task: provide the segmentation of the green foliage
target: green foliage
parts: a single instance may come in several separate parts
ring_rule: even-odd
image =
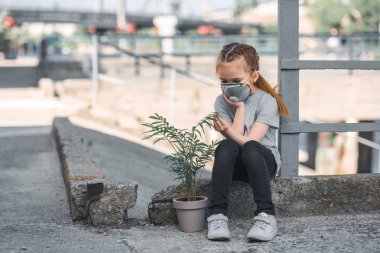
[[[258,1],[256,0],[235,0],[236,4],[235,8],[233,10],[233,16],[236,17],[240,16],[242,14],[248,9],[256,7],[258,5]]]
[[[331,28],[335,28],[340,31],[351,32],[372,32],[379,31],[380,0],[319,0],[309,5],[311,17],[315,20],[317,27],[317,31],[322,32],[329,32]]]
[[[278,32],[278,28],[277,24],[271,24],[264,26],[264,33],[269,34],[273,34]]]
[[[205,134],[205,127],[212,128],[214,119],[212,114],[206,116],[198,123],[189,130],[185,129],[179,129],[170,124],[165,118],[157,114],[155,114],[149,117],[153,122],[141,124],[150,130],[144,132],[145,136],[144,139],[154,138],[154,144],[161,141],[166,141],[170,144],[174,151],[173,153],[165,157],[164,160],[170,165],[169,172],[175,176],[175,179],[181,182],[186,186],[187,196],[188,201],[195,200],[196,192],[196,178],[201,169],[205,167],[206,163],[212,159],[217,145],[219,144],[219,141],[213,141],[209,144],[202,142],[203,135]]]
[[[379,31],[380,13],[380,0],[351,0],[351,11],[349,15],[350,25],[347,29],[351,32],[370,32]]]
[[[310,12],[317,26],[317,31],[322,32],[329,32],[331,28],[335,28],[339,30],[341,29],[341,21],[344,16],[348,13],[348,7],[340,0],[319,0],[310,6]]]

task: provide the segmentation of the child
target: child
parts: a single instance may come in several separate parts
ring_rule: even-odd
[[[275,212],[271,194],[270,179],[276,175],[280,166],[280,158],[276,142],[276,130],[279,126],[279,115],[288,116],[288,111],[280,96],[259,73],[259,57],[254,47],[244,44],[232,43],[223,47],[218,56],[216,66],[216,72],[221,82],[223,94],[217,97],[215,103],[215,117],[214,128],[227,138],[220,143],[215,152],[215,159],[212,174],[210,215],[208,219],[208,240],[230,240],[230,233],[228,229],[228,220],[227,216],[229,191],[232,180],[242,180],[250,183],[253,191],[254,200],[257,205],[253,225],[247,236],[248,240],[269,241],[277,235],[277,224],[274,216]]]

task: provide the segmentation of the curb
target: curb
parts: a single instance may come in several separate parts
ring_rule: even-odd
[[[55,141],[62,166],[62,173],[68,198],[72,221],[87,219],[94,225],[99,226],[120,226],[127,217],[127,209],[134,206],[137,198],[137,183],[124,184],[123,182],[113,182],[106,179],[94,162],[90,160],[82,142],[82,138],[75,128],[67,118],[55,118],[53,125],[53,137]]]
[[[380,175],[376,174],[357,174],[359,175],[337,176],[320,176],[289,178],[277,178],[272,181],[272,196],[276,211],[277,217],[294,217],[317,216],[372,213],[380,213]],[[172,204],[172,199],[181,195],[184,191],[184,187],[181,184],[176,186],[171,186],[155,194],[149,204],[149,210],[148,210],[150,222],[157,225],[178,223],[175,211]],[[252,219],[254,210],[256,210],[256,206],[254,202],[251,187],[247,182],[232,182],[229,200],[229,217],[233,219]],[[199,195],[210,197],[210,179],[205,180],[200,180],[197,191]]]

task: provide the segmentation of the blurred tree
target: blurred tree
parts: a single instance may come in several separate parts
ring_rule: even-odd
[[[379,31],[380,15],[380,0],[319,0],[312,3],[309,3],[310,13],[316,24],[316,30],[319,32],[328,32],[333,28],[334,28],[341,32],[372,32]]]
[[[347,30],[351,32],[372,32],[376,31],[380,32],[379,28],[380,24],[380,0],[351,0],[351,6],[349,16],[349,21],[350,21],[348,25]]]
[[[329,32],[333,28],[337,29],[338,31],[342,29],[342,25],[341,22],[343,18],[348,12],[348,6],[344,4],[341,0],[321,0],[313,2],[315,3],[310,5],[310,13],[316,24],[316,32]]]
[[[240,16],[243,13],[248,9],[256,7],[258,4],[258,0],[235,0],[235,7],[233,10],[233,16],[236,17]]]

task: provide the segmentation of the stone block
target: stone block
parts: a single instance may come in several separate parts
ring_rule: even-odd
[[[137,184],[133,183],[111,182],[106,180],[98,167],[89,157],[90,157],[83,145],[81,135],[67,118],[55,118],[53,126],[53,133],[56,143],[62,166],[62,173],[66,187],[70,210],[72,220],[76,220],[89,219],[95,225],[109,225],[116,226],[121,224],[126,216],[126,209],[133,207],[135,204],[137,196]]]
[[[280,217],[296,217],[320,215],[334,215],[351,214],[374,213],[380,213],[380,175],[376,174],[337,176],[320,176],[288,178],[275,178],[271,183],[273,201],[276,209],[276,215]],[[171,186],[166,189],[154,194],[148,208],[150,222],[157,225],[177,223],[177,218],[172,203],[173,198],[183,195],[184,191],[183,185]],[[252,219],[256,209],[251,188],[249,184],[245,182],[232,182],[229,200],[229,217],[233,219]],[[210,197],[210,180],[201,180],[199,183],[197,193],[204,196]]]
[[[90,220],[93,225],[100,226],[117,226],[122,224],[123,220],[126,216],[127,209],[132,207],[135,205],[137,197],[137,184],[133,183],[126,185],[121,183],[119,184],[112,184],[106,183],[105,188],[103,192],[100,196],[100,199],[91,203],[90,206]]]

